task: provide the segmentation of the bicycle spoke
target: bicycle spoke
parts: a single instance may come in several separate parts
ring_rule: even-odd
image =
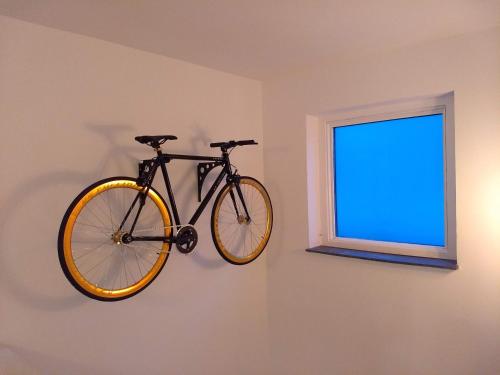
[[[98,249],[102,248],[102,246],[106,245],[108,241],[108,240],[104,242],[93,248],[87,249],[89,248],[83,248],[82,250],[86,250],[88,251],[84,254],[73,259],[77,260],[93,252]],[[82,249],[75,249],[77,250],[81,250]]]
[[[91,213],[93,217],[94,216],[105,228],[106,226],[106,225],[101,218],[97,215],[95,213],[89,206],[89,202],[86,207],[87,208],[87,212]]]
[[[98,226],[86,223],[84,223],[80,221],[76,221],[75,224],[76,225],[81,225],[98,229],[103,229],[102,227],[98,227]],[[103,228],[106,229],[106,232],[104,232],[100,231],[103,233],[111,233],[113,231],[112,228]]]
[[[136,259],[137,265],[142,279],[143,275],[142,268],[141,268],[137,253],[135,250],[135,248],[133,248],[134,251],[133,252]]]
[[[111,206],[109,203],[109,198],[106,194],[107,199],[108,197],[107,201],[103,198],[103,194],[99,194],[98,197],[103,201],[106,206],[107,204],[108,212],[110,220],[113,230],[113,232],[116,228],[115,224],[114,226],[113,216],[111,208]]]
[[[99,262],[98,262],[93,266],[89,269],[84,272],[87,274],[88,274],[93,270],[105,260],[114,254],[113,253],[112,251],[111,253],[102,260]]]

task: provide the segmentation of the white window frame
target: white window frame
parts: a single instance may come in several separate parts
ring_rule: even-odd
[[[372,106],[356,111],[359,116],[342,118],[338,114],[323,116],[324,135],[323,139],[325,143],[322,148],[325,150],[323,163],[324,179],[326,188],[323,193],[327,208],[323,213],[323,228],[322,245],[346,249],[350,249],[404,255],[456,260],[457,256],[456,247],[456,221],[454,127],[453,93],[450,94],[415,100],[403,103],[395,103],[383,106],[385,111],[376,113],[377,106]],[[333,161],[334,153],[333,147],[334,128],[344,126],[380,121],[428,115],[442,114],[444,123],[443,130],[445,193],[445,247],[358,239],[339,237],[335,236],[335,216],[334,165]]]

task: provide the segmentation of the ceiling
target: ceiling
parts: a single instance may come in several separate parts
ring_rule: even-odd
[[[228,72],[263,80],[277,72],[298,68],[323,60],[370,53],[383,49],[390,49],[500,26],[500,0],[343,0],[88,0],[0,0],[0,14],[117,43]]]

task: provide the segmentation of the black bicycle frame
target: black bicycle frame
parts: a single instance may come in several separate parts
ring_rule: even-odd
[[[167,169],[166,164],[173,160],[187,160],[210,161],[211,166],[208,171],[217,166],[223,166],[221,171],[194,213],[188,224],[193,226],[199,218],[217,189],[225,177],[228,182],[235,182],[236,188],[238,195],[241,200],[247,219],[249,219],[249,215],[238,182],[238,176],[232,172],[228,152],[223,150],[221,157],[194,155],[170,154],[164,154],[160,149],[156,149],[158,157],[152,159],[143,161],[149,168],[144,181],[143,190],[138,193],[121,224],[120,230],[127,220],[134,206],[139,202],[139,208],[131,228],[129,235],[129,241],[161,241],[169,243],[175,242],[175,237],[171,238],[158,236],[133,236],[133,232],[134,228],[145,202],[148,192],[151,187],[157,171],[158,167],[161,169],[176,227],[182,226],[181,225],[175,199]],[[230,191],[237,215],[239,215],[233,191]],[[203,177],[199,183],[203,182],[205,174]],[[201,185],[199,190],[201,192]]]

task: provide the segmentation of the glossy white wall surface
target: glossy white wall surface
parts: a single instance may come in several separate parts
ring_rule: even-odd
[[[83,297],[68,283],[59,267],[56,242],[60,222],[68,205],[83,188],[98,179],[113,175],[134,175],[138,160],[154,156],[149,148],[134,142],[133,137],[142,134],[175,134],[180,138],[165,145],[169,151],[217,155],[217,151],[207,147],[210,141],[255,138],[262,145],[237,149],[231,156],[241,173],[263,178],[261,91],[260,82],[216,71],[98,40],[6,18],[0,18],[0,373],[42,374],[250,374],[263,372],[267,350],[266,279],[265,256],[248,266],[237,267],[224,262],[213,247],[209,229],[210,209],[205,212],[197,225],[200,239],[197,249],[187,257],[174,250],[162,272],[152,285],[131,299],[115,303],[103,303]],[[170,166],[182,220],[187,221],[194,211],[196,199],[196,172],[194,162],[177,161]]]
[[[447,39],[369,56],[364,59],[329,62],[267,80],[264,85],[265,173],[276,214],[276,223],[268,255],[268,301],[271,356],[276,374],[499,374],[500,370],[500,182],[500,29],[496,28],[485,32]],[[458,258],[460,269],[455,271],[374,262],[308,253],[303,251],[316,236],[308,232],[308,204],[315,192],[307,191],[307,155],[314,154],[314,149],[306,146],[306,138],[318,137],[305,127],[314,122],[314,117],[330,111],[400,99],[446,93],[455,91],[455,107]],[[309,169],[310,176],[318,172]]]

